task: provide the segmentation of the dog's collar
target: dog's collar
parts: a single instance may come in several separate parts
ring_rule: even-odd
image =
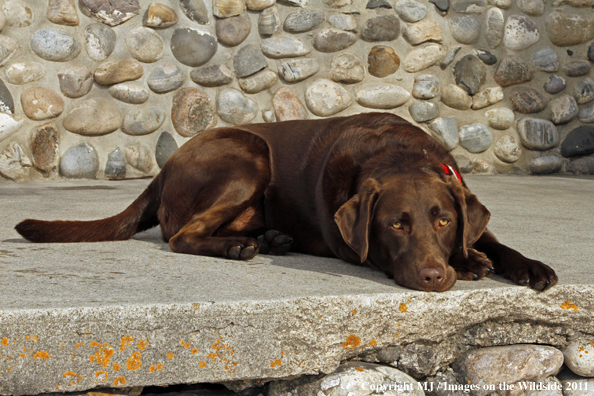
[[[445,174],[450,175],[454,175],[459,182],[462,183],[462,179],[459,173],[452,167],[448,165],[442,164],[440,163],[441,166]]]

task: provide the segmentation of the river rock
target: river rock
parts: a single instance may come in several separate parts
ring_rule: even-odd
[[[412,92],[413,97],[420,99],[430,99],[436,97],[439,93],[441,88],[441,84],[439,78],[434,75],[419,75],[414,77],[414,82]]]
[[[79,26],[79,20],[74,0],[49,0],[47,9],[46,14],[46,18],[51,22],[57,24],[69,26]]]
[[[84,14],[110,26],[116,26],[138,15],[140,11],[139,0],[79,0],[79,7]]]
[[[458,146],[459,142],[459,133],[458,122],[456,118],[448,117],[439,117],[434,120],[428,125],[430,130],[434,133],[431,134],[441,142],[442,142],[447,149],[451,151]]]
[[[131,110],[127,112],[123,119],[122,130],[126,134],[134,136],[140,136],[149,134],[157,130],[162,125],[166,118],[165,111],[159,107],[155,106],[151,107],[135,110]]]
[[[100,65],[94,72],[94,78],[97,83],[103,85],[109,85],[127,81],[139,79],[144,73],[143,67],[139,62],[131,60],[125,60],[117,62],[107,62]]]
[[[14,181],[19,181],[29,179],[30,175],[31,161],[24,153],[20,145],[15,142],[11,142],[4,150],[2,155],[0,155],[0,175]]]
[[[124,155],[120,149],[116,147],[116,149],[108,154],[104,175],[106,178],[114,180],[120,179],[124,179],[126,175],[126,163]]]
[[[95,149],[87,143],[82,143],[73,147],[72,147],[65,152],[60,159],[59,172],[61,176],[69,178],[95,178],[99,167],[98,155]]]
[[[226,18],[236,16],[242,14],[246,8],[244,0],[213,0],[213,13],[216,17],[221,18]]]
[[[534,72],[529,66],[515,57],[511,56],[506,56],[499,64],[496,69],[493,77],[496,83],[503,87],[512,86],[510,85],[520,84],[531,81],[534,77]]]
[[[0,112],[0,142],[5,140],[19,130],[23,123],[23,121],[20,117],[11,115],[9,114]]]
[[[164,93],[172,91],[180,87],[185,82],[185,74],[177,64],[172,62],[168,62],[155,66],[149,74],[147,78],[147,84],[152,91],[158,93]]]
[[[563,354],[565,359],[565,363],[572,372],[583,377],[594,377],[594,339],[590,338],[580,338],[567,345],[563,350]],[[591,134],[590,139],[591,149],[594,153],[594,134]]]
[[[60,70],[57,75],[60,86],[60,89],[63,95],[70,98],[78,98],[87,94],[91,89],[94,81],[93,74],[89,69],[83,66],[74,66],[74,65]]]
[[[153,162],[151,156],[150,150],[142,144],[137,143],[127,146],[124,151],[125,159],[126,163],[138,170],[144,173],[148,173],[153,166]],[[158,141],[157,145],[160,143]]]
[[[484,64],[489,66],[493,65],[497,63],[497,57],[489,51],[477,49],[475,52],[477,56]]]
[[[497,47],[501,42],[503,38],[504,34],[505,24],[504,25],[505,20],[502,12],[498,7],[494,7],[487,10],[486,21],[486,38],[488,46],[493,49]]]
[[[414,23],[422,20],[426,15],[427,11],[426,6],[416,1],[412,0],[397,0],[395,4],[394,8],[397,13],[402,20],[409,23]]]
[[[30,26],[33,22],[35,17],[33,10],[27,3],[20,0],[3,1],[2,8],[3,13],[6,19],[6,24],[9,26],[18,28]]]
[[[584,104],[589,102],[594,99],[594,82],[590,77],[586,77],[579,80],[575,85],[573,94],[578,104]]]
[[[263,70],[249,77],[241,79],[240,78],[238,82],[241,89],[245,92],[251,94],[257,93],[269,88],[273,86],[276,82],[278,78],[276,73],[270,70]]]
[[[10,92],[2,80],[0,80],[0,112],[2,112],[10,114],[14,114],[15,109],[14,108],[14,103],[13,98]]]
[[[249,10],[256,11],[260,11],[268,8],[273,6],[276,2],[275,0],[246,0],[246,6]]]
[[[272,6],[274,7],[267,8],[260,13],[258,20],[258,31],[260,35],[266,36],[270,36],[277,32],[281,24],[281,20],[276,6]]]
[[[566,88],[566,80],[561,77],[557,75],[552,75],[548,79],[543,86],[543,88],[546,92],[550,94],[554,94],[558,93],[562,91]]]
[[[263,110],[262,111],[262,119],[267,123],[276,122],[276,118],[273,109],[265,109]]]
[[[543,0],[517,0],[516,4],[519,9],[524,13],[531,16],[541,16],[544,12],[544,4]]]
[[[563,70],[567,76],[572,77],[576,77],[585,75],[589,73],[591,66],[590,62],[586,60],[581,61],[576,61],[570,62],[565,64]]]
[[[190,28],[177,28],[174,32],[170,42],[171,51],[175,58],[180,62],[185,65],[193,67],[199,66],[206,63],[213,57],[217,50],[218,46],[216,37],[209,33]]]
[[[591,40],[594,36],[594,19],[585,15],[565,13],[558,11],[552,11],[546,18],[546,28],[549,39],[554,45],[562,47],[576,45]]]
[[[400,21],[396,15],[381,15],[381,16],[373,17],[366,20],[361,31],[361,36],[363,40],[371,42],[396,40],[400,32]]]
[[[326,79],[319,79],[307,87],[305,94],[305,98],[306,104],[309,110],[316,115],[322,117],[327,117],[336,114],[350,106],[353,100],[352,96],[346,89],[334,82]]]
[[[113,29],[100,23],[89,24],[85,29],[85,33],[86,51],[90,58],[96,61],[102,61],[109,57],[115,48],[116,40],[116,35]]]
[[[220,43],[230,47],[236,46],[243,42],[248,36],[251,30],[251,21],[248,13],[246,11],[240,15],[228,18],[220,19],[216,19],[215,28],[217,38]]]
[[[483,63],[474,55],[467,55],[459,60],[454,67],[454,73],[456,84],[457,84],[464,89],[471,95],[475,95],[479,92],[480,88],[486,81],[486,69]]]
[[[126,103],[133,104],[140,104],[144,103],[148,100],[149,94],[148,90],[143,83],[135,81],[125,82],[117,84],[110,86],[108,90],[111,96],[117,99]]]
[[[594,123],[594,104],[590,104],[590,105],[583,107],[579,110],[578,115],[578,120],[583,123]]]
[[[300,33],[309,31],[322,24],[325,20],[325,15],[323,12],[314,10],[305,9],[303,10],[295,11],[288,14],[283,25],[284,30],[291,33]]]
[[[495,87],[490,87],[481,89],[477,94],[472,97],[472,109],[475,110],[481,109],[492,105],[502,101],[504,98],[503,88],[497,86]]]
[[[538,345],[512,345],[508,346],[491,347],[478,349],[468,353],[466,357],[455,363],[454,368],[461,383],[470,383],[478,385],[479,389],[473,392],[478,396],[487,396],[490,392],[483,387],[492,385],[497,387],[502,383],[513,384],[523,381],[541,381],[549,376],[557,374],[563,363],[563,356],[561,352],[553,347]]]
[[[365,76],[365,68],[363,63],[359,58],[352,54],[348,53],[342,53],[344,54],[337,55],[333,57],[330,67],[330,77],[333,81],[345,83],[356,83],[362,81]]]
[[[440,63],[440,67],[443,71],[444,70],[452,63],[455,57],[462,47],[460,46],[456,46],[454,47],[450,47],[447,51],[445,55],[442,59]]]
[[[125,42],[128,50],[132,57],[144,63],[152,63],[157,61],[163,56],[164,50],[164,43],[162,38],[152,29],[141,26],[128,31],[126,35]]]
[[[338,29],[348,31],[357,31],[357,23],[356,19],[352,15],[338,14],[333,14],[328,17],[328,20],[331,25]]]
[[[267,56],[271,58],[276,58],[297,57],[309,54],[311,51],[302,41],[294,37],[288,36],[278,36],[261,40],[261,51]]]
[[[477,42],[480,36],[481,26],[479,21],[474,16],[458,15],[449,20],[450,31],[454,39],[461,44],[473,44]]]
[[[45,75],[45,70],[43,65],[37,62],[20,62],[18,63],[13,63],[5,69],[6,81],[11,84],[20,85],[39,80]]]
[[[485,117],[488,121],[490,127],[500,130],[504,130],[510,128],[513,124],[515,117],[514,112],[510,109],[502,107],[503,108],[491,109],[485,113]]]
[[[311,58],[302,58],[300,59],[292,59],[283,63],[279,64],[279,73],[285,81],[292,82],[301,81],[313,75],[319,71],[319,64],[315,59]]]
[[[59,142],[59,132],[54,123],[48,123],[43,125],[35,127],[32,132],[31,145],[32,162],[35,167],[44,173],[49,173],[58,166]]]
[[[93,98],[85,101],[72,109],[68,113],[63,119],[63,125],[65,129],[71,132],[86,136],[91,136],[104,135],[112,132],[120,128],[122,121],[122,115],[113,101],[105,98]]]
[[[299,120],[308,119],[308,114],[306,109],[297,95],[290,89],[286,87],[282,87],[276,91],[272,101],[276,119],[278,121]]]
[[[551,149],[559,144],[559,135],[555,126],[553,123],[547,120],[536,118],[523,118],[518,120],[516,129],[517,129],[523,145],[529,149],[542,151]]]
[[[359,90],[356,95],[356,99],[359,104],[366,107],[380,109],[389,109],[398,107],[406,103],[410,97],[410,93],[402,87],[392,84],[374,84],[365,87]]]
[[[493,147],[493,151],[497,158],[504,162],[509,163],[513,163],[519,160],[521,156],[522,151],[518,143],[514,137],[509,135],[502,135],[496,142]]]
[[[450,1],[448,0],[429,0],[429,2],[434,4],[438,11],[440,11],[442,13],[447,14],[448,11],[450,6]]]
[[[235,72],[238,77],[247,77],[267,67],[268,63],[261,50],[256,45],[248,44],[239,49],[239,50],[235,56],[233,61]]]
[[[400,65],[400,59],[393,49],[390,47],[381,45],[375,46],[370,50],[368,57],[368,70],[370,74],[376,77],[382,78],[394,73],[397,71]],[[414,65],[410,66],[414,68]]]
[[[537,91],[528,87],[520,87],[512,89],[509,96],[513,109],[518,112],[525,114],[536,113],[544,110],[547,104],[547,99]]]
[[[464,13],[469,14],[467,13],[479,14],[483,13],[486,7],[486,1],[482,0],[454,0],[452,6],[455,11],[459,13]],[[506,1],[504,0],[494,0],[497,1]]]
[[[426,101],[417,101],[409,106],[409,112],[414,121],[421,123],[429,121],[434,119],[439,116],[439,110],[438,105],[432,102]]]
[[[23,111],[28,118],[35,120],[43,120],[59,116],[64,111],[64,102],[60,95],[48,88],[40,87],[32,87],[24,90],[21,94],[21,103]]]
[[[567,379],[569,378],[563,378],[562,382],[563,396],[590,396],[590,392],[588,390],[594,389],[594,378],[584,378],[576,375],[575,378]],[[594,175],[594,157],[581,157],[583,158],[578,158],[570,162],[567,166],[566,171],[575,174],[583,174]]]
[[[191,137],[198,133],[211,128],[216,124],[215,110],[211,100],[205,93],[195,88],[182,88],[175,93],[171,110],[171,120],[176,131],[183,137]]]
[[[182,10],[188,19],[198,23],[198,24],[205,25],[209,23],[209,12],[203,0],[180,0],[179,3]]]
[[[357,39],[354,33],[342,31],[330,28],[321,30],[314,38],[313,47],[320,52],[327,52],[325,53],[336,52],[345,49],[354,44]]]
[[[440,61],[443,56],[442,47],[436,44],[431,44],[424,47],[414,49],[408,53],[403,63],[403,67],[406,72],[415,73],[423,70],[431,66]]]
[[[365,390],[364,384],[372,385],[387,384],[398,384],[405,389],[411,389],[406,393],[410,396],[423,396],[423,392],[414,379],[393,367],[357,361],[342,363],[334,373],[313,378],[307,377],[302,377],[288,381],[276,381],[270,383],[268,396],[285,396],[289,394],[300,395],[347,395],[358,396],[369,395],[373,393],[380,394],[372,390]],[[397,395],[396,391],[380,392],[386,396]]]
[[[177,14],[174,9],[170,7],[163,4],[157,3],[152,3],[148,6],[146,17],[145,26],[149,27],[158,28],[164,28],[169,27],[174,25],[178,22],[178,18]]]
[[[561,154],[565,157],[585,156],[594,153],[594,127],[585,125],[573,129],[567,136],[561,145]],[[583,375],[578,373],[574,371],[577,375]],[[574,361],[574,365],[578,363]]]
[[[426,42],[436,42],[441,43],[444,39],[442,30],[435,20],[429,18],[417,23],[406,26],[403,33],[403,37],[412,45],[417,45]]]
[[[538,42],[540,37],[536,23],[528,17],[515,15],[511,15],[507,19],[503,41],[506,48],[517,51],[525,49]]]
[[[178,149],[178,145],[172,135],[168,132],[163,132],[159,137],[156,145],[155,156],[156,161],[159,168],[162,168],[169,157]]]
[[[252,100],[244,96],[240,91],[230,88],[222,88],[219,92],[217,98],[216,105],[219,117],[226,122],[233,125],[238,125],[245,124],[252,120],[258,114],[259,109],[256,103]]]
[[[528,164],[529,169],[532,174],[539,174],[541,175],[555,173],[561,169],[562,165],[562,159],[555,155],[548,155],[546,156],[540,157],[530,160]]]
[[[233,81],[233,74],[225,65],[216,64],[208,66],[205,66],[195,69],[190,72],[190,79],[197,84],[207,87],[215,87],[228,84]]]
[[[77,57],[81,51],[81,47],[77,39],[68,33],[60,30],[47,28],[42,28],[35,31],[32,35],[30,41],[31,48],[35,54],[44,59],[50,61],[57,61],[62,62],[71,60]]]
[[[560,64],[559,58],[555,50],[549,47],[548,47],[535,51],[532,56],[532,60],[535,65],[539,70],[547,72],[555,72],[559,70]]]
[[[460,128],[459,136],[460,138],[460,145],[468,151],[472,153],[480,153],[488,149],[493,141],[493,137],[491,132],[487,126],[481,123],[475,123],[473,124],[467,125]]]
[[[551,116],[551,120],[555,125],[564,124],[569,122],[575,118],[578,114],[578,108],[577,104],[575,100],[572,96],[566,94],[559,97],[555,98],[550,101]]]
[[[472,104],[472,99],[465,90],[458,86],[453,84],[448,84],[442,88],[441,93],[441,101],[446,105],[452,108],[459,110],[469,110]]]

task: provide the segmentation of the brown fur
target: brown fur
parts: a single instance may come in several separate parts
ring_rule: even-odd
[[[136,233],[160,224],[164,238],[175,252],[250,260],[259,250],[279,254],[290,250],[322,256],[337,257],[349,262],[366,265],[389,274],[400,285],[419,290],[447,290],[459,279],[479,279],[494,272],[501,273],[515,282],[542,290],[556,283],[557,277],[552,269],[501,244],[486,228],[490,213],[466,187],[465,183],[444,172],[440,164],[458,168],[447,149],[421,130],[395,115],[382,113],[368,113],[349,117],[294,121],[220,128],[201,133],[185,144],[167,161],[161,172],[132,205],[119,215],[91,222],[25,220],[15,227],[19,233],[33,242],[83,242],[127,239]]]

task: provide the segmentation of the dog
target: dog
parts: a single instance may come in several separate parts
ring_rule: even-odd
[[[290,250],[318,256],[335,257],[357,265],[365,265],[385,273],[401,286],[422,291],[447,291],[460,279],[473,281],[498,272],[517,284],[544,291],[559,281],[553,269],[538,261],[529,259],[501,243],[486,228],[491,214],[468,189],[451,154],[443,145],[422,130],[398,116],[387,113],[367,113],[345,117],[294,121],[216,128],[198,134],[175,152],[143,193],[124,212],[109,218],[93,221],[56,221],[24,220],[15,227],[23,237],[34,242],[82,242],[124,240],[139,232],[160,225],[163,237],[175,252],[249,261],[258,253],[283,254]]]

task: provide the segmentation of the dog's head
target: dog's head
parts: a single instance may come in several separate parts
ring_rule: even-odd
[[[438,171],[433,170],[420,170],[416,172],[388,174],[378,178],[368,178],[361,183],[357,193],[336,212],[335,221],[345,242],[360,257],[360,261],[393,276],[397,284],[414,289],[428,291],[445,291],[453,286],[457,278],[456,271],[448,263],[451,256],[457,253],[466,254],[466,250],[472,246],[485,230],[490,216],[489,212],[455,175]]]

